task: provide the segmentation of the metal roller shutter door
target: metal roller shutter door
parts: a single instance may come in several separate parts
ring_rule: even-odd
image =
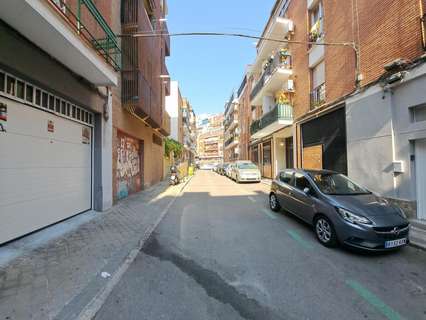
[[[91,128],[84,125],[25,105],[14,101],[0,98],[0,102],[7,103],[7,132],[0,132],[0,243],[3,243],[77,214],[91,209],[91,184],[92,171]],[[88,140],[83,140],[83,132],[90,135]],[[53,123],[53,132],[49,132],[48,127],[52,130]]]

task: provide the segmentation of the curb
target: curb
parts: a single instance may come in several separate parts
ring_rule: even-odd
[[[139,240],[137,247],[131,250],[120,266],[112,276],[110,281],[108,281],[105,285],[86,306],[82,310],[76,318],[82,320],[92,320],[99,311],[113,290],[127,270],[136,258],[146,242],[167,214],[170,208],[175,202],[192,179],[192,177],[186,181],[177,194],[160,214],[158,218],[145,232],[141,240]]]

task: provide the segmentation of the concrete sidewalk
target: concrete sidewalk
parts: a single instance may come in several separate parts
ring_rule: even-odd
[[[167,212],[168,208],[186,184],[169,187],[166,181],[122,201],[107,212],[88,212],[8,244],[0,247],[0,320],[25,319],[74,319],[81,316],[83,312],[87,312],[89,302],[93,303],[100,292],[103,292],[126,262],[133,251],[137,250]]]

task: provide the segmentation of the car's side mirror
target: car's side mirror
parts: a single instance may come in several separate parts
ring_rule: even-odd
[[[310,195],[311,191],[310,188],[306,187],[303,189],[303,191],[306,195]]]

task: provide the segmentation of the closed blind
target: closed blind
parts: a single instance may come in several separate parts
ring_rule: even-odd
[[[325,65],[323,60],[322,62],[315,67],[312,71],[312,75],[313,87],[314,89],[318,87],[325,82]]]

